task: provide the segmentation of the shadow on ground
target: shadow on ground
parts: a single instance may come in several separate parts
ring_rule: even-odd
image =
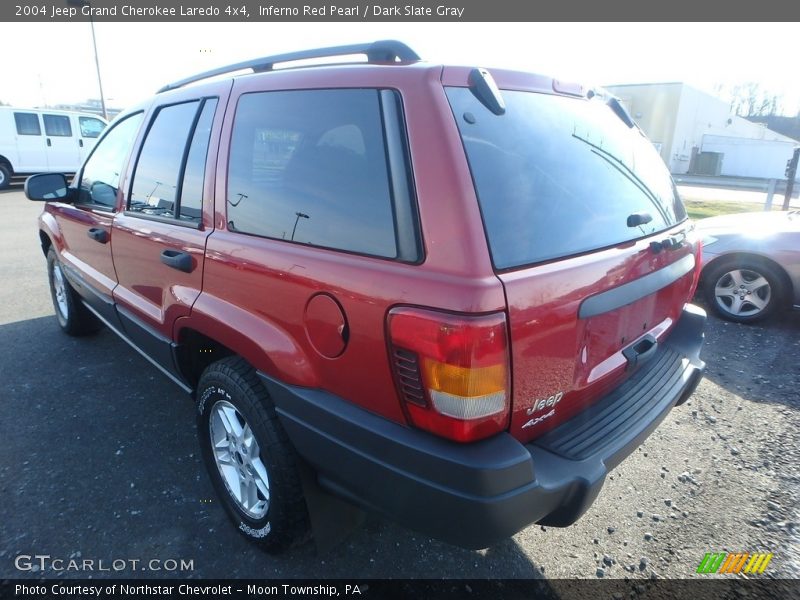
[[[34,576],[94,577],[115,576],[133,577],[318,578],[541,578],[541,571],[511,539],[485,551],[468,551],[442,543],[374,517],[322,555],[310,543],[278,556],[265,555],[234,530],[215,498],[198,453],[192,401],[108,330],[88,338],[71,338],[61,333],[52,316],[0,325],[0,346],[6,353],[0,369],[5,394],[0,407],[0,436],[5,450],[0,454],[0,496],[3,500],[0,524],[0,578]],[[17,571],[14,558],[22,554],[110,562],[124,558],[127,567],[120,572]],[[187,571],[147,570],[147,560],[191,561],[193,567]],[[130,559],[142,560],[133,570]]]

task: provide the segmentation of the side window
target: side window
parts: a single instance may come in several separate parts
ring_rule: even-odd
[[[203,184],[205,173],[205,165],[213,119],[217,104],[217,98],[208,98],[161,107],[152,121],[136,163],[127,210],[154,217],[177,218],[184,222],[199,223],[202,217]]]
[[[80,116],[79,121],[80,131],[81,137],[88,138],[98,138],[106,126],[104,122],[95,118]]]
[[[115,207],[118,187],[124,163],[134,141],[142,120],[142,113],[138,113],[120,121],[116,122],[95,147],[84,167],[81,176],[78,202],[95,204],[111,208]]]
[[[32,135],[37,136],[41,135],[41,128],[38,115],[33,113],[16,113],[15,111],[14,115],[17,133],[19,135]]]
[[[207,99],[195,127],[187,159],[181,187],[179,215],[182,220],[200,222],[202,215],[203,187],[207,155],[213,119],[217,104],[217,99]]]
[[[391,188],[382,114],[380,90],[358,89],[280,91],[245,94],[239,100],[232,133],[227,194],[228,227],[233,231],[387,258],[398,258]]]
[[[44,114],[43,117],[46,136],[57,137],[72,137],[72,131],[69,116],[57,115]]]
[[[157,113],[150,127],[142,147],[135,169],[129,202],[128,210],[154,216],[175,217],[177,213],[178,188],[189,137],[196,119],[200,100],[162,107]]]

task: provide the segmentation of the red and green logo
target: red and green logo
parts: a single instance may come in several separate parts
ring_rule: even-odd
[[[765,572],[767,566],[773,557],[773,553],[748,553],[706,553],[696,572],[706,574],[714,573],[725,574],[736,574],[740,573],[753,574],[760,574]]]

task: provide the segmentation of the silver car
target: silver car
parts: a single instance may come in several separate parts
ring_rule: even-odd
[[[800,211],[781,212],[742,213],[702,219],[697,222],[697,229],[703,240],[701,290],[717,313],[724,318],[739,322],[750,322],[762,319],[784,308],[800,309]]]

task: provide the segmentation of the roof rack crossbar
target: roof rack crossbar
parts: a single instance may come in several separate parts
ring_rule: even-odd
[[[346,45],[306,50],[264,57],[233,64],[208,71],[168,84],[159,89],[157,93],[161,93],[212,77],[247,69],[251,69],[255,72],[271,71],[276,63],[281,63],[318,58],[358,54],[365,54],[369,62],[419,61],[420,57],[409,47],[404,43],[394,40],[382,40],[370,43]]]

